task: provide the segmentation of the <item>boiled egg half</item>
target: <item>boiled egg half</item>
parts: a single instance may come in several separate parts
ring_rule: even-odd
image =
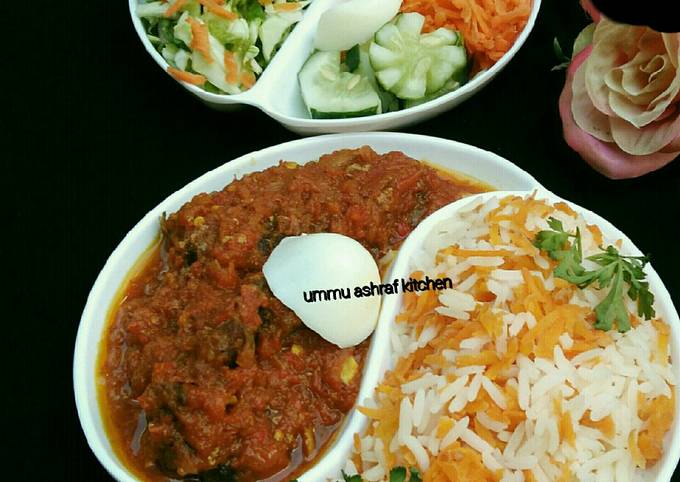
[[[328,341],[342,348],[354,346],[362,342],[374,331],[379,313],[381,300],[380,296],[354,297],[354,288],[370,284],[380,284],[379,268],[371,255],[358,241],[344,235],[329,233],[318,233],[284,238],[273,251],[263,267],[263,273],[271,291],[282,303],[295,312],[305,325]]]
[[[368,41],[384,25],[397,15],[401,6],[402,0],[348,0],[331,8],[322,14],[318,24],[315,40],[315,49],[327,51],[340,51],[347,50],[356,45]]]

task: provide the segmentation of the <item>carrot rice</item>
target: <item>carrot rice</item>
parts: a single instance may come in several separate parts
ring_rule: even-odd
[[[438,227],[422,251],[413,256],[414,277],[451,277],[455,289],[438,292],[404,293],[402,311],[391,330],[394,367],[360,409],[370,420],[365,434],[355,438],[353,457],[344,470],[359,473],[366,482],[388,480],[390,469],[399,466],[418,468],[424,482],[481,481],[507,481],[634,480],[638,470],[653,466],[662,456],[663,440],[673,421],[676,382],[670,368],[669,326],[660,319],[645,321],[636,317],[633,300],[627,300],[632,327],[627,333],[594,330],[594,308],[605,294],[591,287],[582,290],[552,275],[556,262],[534,248],[530,242],[541,229],[548,229],[546,218],[557,217],[570,232],[580,227],[585,256],[597,251],[603,234],[565,205],[554,205],[532,198],[509,197],[470,205]]]

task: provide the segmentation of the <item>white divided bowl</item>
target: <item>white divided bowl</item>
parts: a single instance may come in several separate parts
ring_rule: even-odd
[[[128,233],[111,255],[97,278],[88,298],[81,319],[75,347],[73,372],[76,403],[81,424],[91,449],[102,464],[117,481],[124,482],[138,481],[115,455],[105,431],[97,399],[96,363],[107,320],[107,313],[130,269],[156,238],[159,230],[158,221],[162,213],[176,211],[198,193],[220,190],[235,178],[276,165],[281,160],[293,161],[302,164],[342,148],[355,148],[368,145],[378,152],[401,151],[416,159],[426,160],[433,164],[471,176],[501,189],[512,190],[530,190],[540,186],[535,179],[508,161],[490,152],[452,141],[417,135],[386,133],[358,133],[354,134],[322,136],[298,140],[251,153],[229,162],[205,174],[171,195],[152,210]],[[336,461],[346,455],[334,449],[303,479],[309,482],[321,480],[317,474],[334,470]],[[367,372],[375,381],[374,369]],[[344,443],[347,433],[338,440]],[[364,393],[368,390],[364,382]],[[356,423],[354,415],[351,422]]]
[[[542,0],[533,0],[531,14],[525,27],[509,51],[489,69],[480,73],[459,89],[418,106],[399,111],[364,117],[345,119],[311,119],[301,97],[297,74],[312,51],[317,24],[322,13],[342,0],[313,0],[306,10],[302,20],[294,28],[253,88],[243,93],[235,95],[220,95],[207,92],[196,86],[180,82],[183,87],[213,108],[224,110],[243,104],[257,107],[292,131],[305,135],[335,132],[351,132],[373,130],[386,130],[402,127],[426,120],[458,105],[489,83],[509,62],[526,40],[534,26]],[[167,70],[168,64],[148,39],[141,21],[135,12],[138,0],[129,0],[129,8],[134,26],[146,50],[163,70]]]
[[[383,297],[380,316],[365,363],[365,368],[358,397],[358,403],[372,396],[374,389],[380,382],[386,370],[393,368],[389,334],[396,317],[401,309],[402,294]],[[440,222],[451,217],[460,209],[476,201],[511,195],[527,196],[531,191],[514,191],[509,190],[478,194],[460,200],[443,207],[421,222],[405,241],[385,278],[388,282],[396,278],[408,278],[414,269],[412,256],[423,244]],[[365,430],[368,418],[355,409],[347,417],[343,431],[337,438],[333,446],[322,461],[300,478],[300,482],[311,482],[325,480],[330,477],[336,479],[351,453],[353,445],[353,434]],[[645,268],[650,289],[655,294],[657,315],[665,320],[671,328],[671,353],[674,377],[680,381],[680,319],[667,290],[655,270],[649,265]],[[674,422],[664,441],[664,453],[662,459],[652,468],[642,473],[642,479],[648,481],[669,482],[680,457],[680,405],[676,400]],[[626,254],[639,256],[643,254],[628,237],[599,215],[558,197],[543,188],[537,188],[537,198],[547,200],[553,203],[564,202],[585,218],[588,223],[599,226],[606,240],[622,239],[621,251]]]

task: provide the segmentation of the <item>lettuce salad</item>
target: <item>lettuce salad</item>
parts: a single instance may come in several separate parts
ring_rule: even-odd
[[[209,92],[220,94],[237,94],[249,89],[271,60],[295,24],[301,20],[303,11],[310,1],[262,0],[169,0],[138,3],[136,13],[141,19],[149,40],[169,64],[168,72],[179,80],[199,86]]]

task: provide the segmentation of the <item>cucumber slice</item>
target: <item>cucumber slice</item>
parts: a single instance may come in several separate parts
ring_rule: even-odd
[[[322,119],[358,117],[381,113],[381,103],[379,97],[368,78],[358,73],[347,72],[341,69],[341,57],[340,52],[325,52],[319,51],[312,54],[300,71],[298,76],[303,98],[312,118]]]
[[[365,43],[359,46],[359,62],[357,68],[353,72],[358,73],[366,78],[370,83],[380,98],[381,106],[381,113],[384,113],[399,110],[399,101],[394,94],[383,89],[378,82],[371,64],[369,56],[369,43]],[[345,62],[346,66],[349,62],[349,52]]]
[[[430,33],[421,34],[425,19],[420,13],[404,13],[399,15],[391,22],[382,27],[376,34],[369,48],[369,53],[371,64],[382,87],[402,99],[409,100],[419,99],[440,91],[451,78],[463,78],[467,68],[467,56],[460,35],[453,30],[442,28]]]
[[[461,85],[461,83],[453,79],[449,79],[446,83],[443,88],[436,92],[425,96],[419,99],[407,100],[404,101],[404,109],[420,105],[434,99],[453,91],[457,90]]]

